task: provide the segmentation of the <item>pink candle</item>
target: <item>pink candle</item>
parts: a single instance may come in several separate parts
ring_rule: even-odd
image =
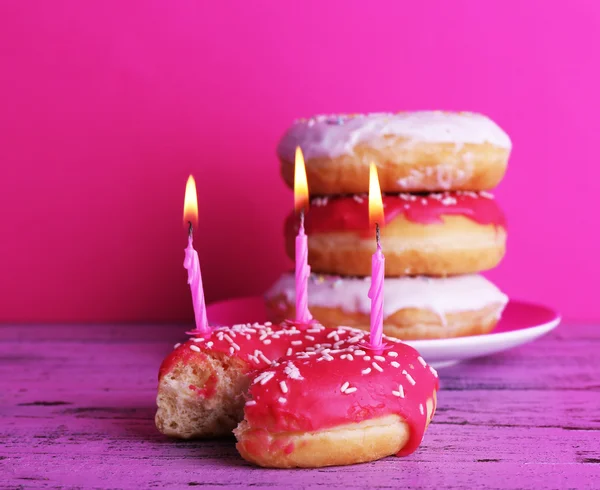
[[[184,267],[188,273],[188,278],[187,282],[190,286],[194,310],[196,329],[196,333],[205,334],[210,332],[207,319],[205,303],[199,258],[197,251],[193,247],[192,226],[190,221],[190,228],[188,241],[188,245],[185,250]]]
[[[304,230],[304,213],[302,210],[300,218],[300,228],[295,243],[295,277],[296,299],[296,321],[300,323],[308,323],[312,320],[312,316],[309,311],[308,306],[308,282],[310,274],[310,267],[307,262],[308,252],[307,237]]]
[[[206,309],[203,288],[200,265],[198,254],[193,247],[193,227],[192,222],[197,223],[198,217],[198,212],[197,195],[195,181],[192,175],[190,175],[186,184],[184,207],[184,222],[189,222],[188,245],[185,250],[184,267],[188,273],[188,278],[187,282],[190,287],[192,298],[195,318],[196,330],[187,333],[194,334],[206,334],[210,332],[210,328],[207,321]]]
[[[370,341],[372,349],[379,349],[382,345],[383,323],[383,308],[384,300],[385,258],[382,252],[379,235],[379,226],[377,223],[377,247],[376,251],[372,256],[372,266],[371,285],[367,296],[371,299],[370,326]]]
[[[380,349],[382,346],[383,322],[384,289],[385,271],[385,258],[382,252],[380,240],[380,223],[385,224],[382,197],[377,172],[377,168],[372,162],[370,165],[369,188],[369,221],[372,227],[374,224],[376,231],[376,250],[372,257],[372,266],[371,285],[367,296],[371,299],[370,324],[370,346],[374,349]]]
[[[296,322],[303,324],[309,323],[313,318],[308,309],[308,282],[310,274],[310,267],[308,264],[308,247],[307,238],[304,228],[304,212],[308,207],[308,189],[306,173],[303,156],[300,147],[296,147],[295,157],[294,194],[295,207],[296,211],[300,213],[300,225],[298,234],[295,243],[295,277],[296,299]]]

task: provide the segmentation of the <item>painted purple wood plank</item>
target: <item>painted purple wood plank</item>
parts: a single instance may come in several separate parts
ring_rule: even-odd
[[[0,488],[186,488],[203,484],[222,488],[249,486],[256,488],[362,488],[369,487],[460,488],[600,488],[600,371],[595,357],[600,347],[599,327],[567,325],[535,343],[501,354],[442,370],[438,412],[419,451],[407,458],[388,458],[378,462],[350,467],[291,471],[258,469],[244,462],[235,451],[233,440],[180,442],[167,440],[156,431],[153,422],[157,366],[175,341],[181,340],[182,327],[110,326],[68,326],[0,327]]]

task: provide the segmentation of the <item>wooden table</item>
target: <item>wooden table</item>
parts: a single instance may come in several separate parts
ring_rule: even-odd
[[[419,451],[407,458],[393,457],[369,464],[313,470],[266,470],[250,466],[237,455],[233,440],[182,442],[165,439],[154,427],[156,376],[161,359],[182,337],[183,327],[161,326],[0,326],[0,488],[184,488],[202,485],[218,488],[250,487],[257,488],[410,488],[600,488],[600,327],[565,325],[535,343],[501,354],[440,370],[441,386],[438,411]]]

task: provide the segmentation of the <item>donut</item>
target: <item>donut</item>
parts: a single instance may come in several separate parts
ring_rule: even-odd
[[[435,411],[438,386],[437,374],[419,355],[417,351],[396,339],[385,337],[382,351],[369,350],[367,333],[350,327],[329,329],[315,323],[301,328],[291,324],[274,325],[267,323],[215,328],[207,338],[194,338],[176,346],[163,362],[159,371],[156,424],[162,434],[185,439],[228,435],[233,430],[238,440],[237,447],[242,457],[260,466],[273,467],[315,467],[365,462],[394,454],[407,455],[416,450]]]
[[[283,359],[260,373],[251,384],[244,410],[244,419],[234,432],[238,441],[237,448],[244,459],[264,467],[290,468],[295,467],[317,467],[352,464],[371,461],[395,454],[402,456],[413,453],[422,441],[424,432],[435,410],[437,383],[437,376],[415,350],[402,343],[386,338],[389,348],[381,351],[369,351],[362,345],[369,334],[355,335],[356,343],[315,353],[310,352]],[[330,330],[334,339],[348,331],[345,327]]]
[[[504,255],[506,242],[506,225],[504,215],[491,194],[486,192],[458,191],[423,195],[405,194],[383,196],[385,224],[381,231],[382,248],[385,255],[385,277],[415,275],[441,276],[476,273],[496,267]],[[375,240],[368,221],[368,196],[355,195],[314,198],[305,219],[305,227],[308,238],[308,261],[313,271],[318,273],[349,276],[368,276],[371,272],[371,257],[375,249]],[[298,222],[294,214],[289,214],[285,228],[287,254],[293,259]]]
[[[508,301],[508,297],[483,276],[474,274],[444,278],[416,277],[386,278],[384,288],[384,333],[389,336],[407,340],[457,337],[487,333],[495,327]],[[316,319],[326,327],[345,325],[368,331],[370,326],[370,301],[367,296],[371,277],[357,278],[312,274],[308,287],[309,307]],[[274,322],[294,317],[295,299],[295,283],[293,273],[284,273],[265,295],[268,318]]]
[[[382,193],[454,190],[489,190],[496,186],[504,177],[511,148],[510,138],[498,125],[484,115],[465,112],[422,111],[418,112],[382,113],[346,115],[323,115],[295,121],[280,140],[277,150],[283,178],[293,188],[295,147],[300,146],[304,154],[309,188],[313,195],[351,194],[368,192],[369,163],[374,162],[377,166]]]

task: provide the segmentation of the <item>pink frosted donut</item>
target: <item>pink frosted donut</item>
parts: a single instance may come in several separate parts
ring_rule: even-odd
[[[498,125],[484,115],[465,112],[420,111],[412,112],[317,116],[296,121],[287,131],[279,143],[277,151],[284,180],[293,188],[295,147],[300,146],[304,152],[309,189],[313,195],[346,194],[368,192],[369,163],[374,162],[377,166],[382,192],[415,192],[453,190],[486,190],[495,187],[504,176],[511,149],[511,139]]]
[[[397,340],[384,337],[385,347],[380,351],[368,350],[368,333],[347,327],[328,329],[316,323],[301,329],[292,325],[255,324],[216,328],[206,339],[195,338],[179,346],[163,361],[159,376],[157,427],[167,435],[184,438],[225,435],[233,429],[238,441],[237,447],[242,457],[258,465],[270,467],[314,467],[359,463],[395,454],[408,455],[418,448],[435,408],[438,385],[437,374],[419,355],[417,351]]]

